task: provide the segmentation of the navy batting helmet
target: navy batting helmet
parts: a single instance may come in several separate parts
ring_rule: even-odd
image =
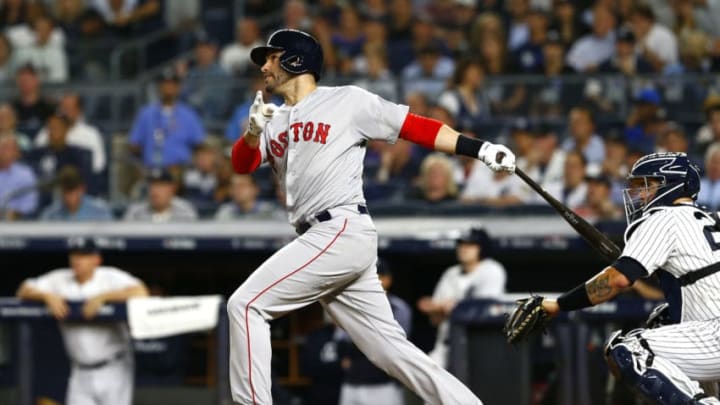
[[[283,51],[280,60],[281,67],[288,72],[293,74],[312,73],[317,81],[319,79],[323,63],[323,55],[322,48],[315,38],[304,32],[292,29],[282,29],[273,33],[269,38],[266,46],[255,47],[251,52],[251,60],[256,64],[260,66],[264,65],[268,53],[272,51]]]
[[[624,198],[627,221],[631,223],[652,207],[672,205],[679,198],[686,197],[695,200],[700,189],[700,176],[698,167],[689,161],[685,153],[667,153],[655,153],[644,156],[634,164],[628,177],[629,188],[624,190]],[[651,184],[650,180],[655,181],[657,185]],[[645,191],[644,195],[638,191]]]

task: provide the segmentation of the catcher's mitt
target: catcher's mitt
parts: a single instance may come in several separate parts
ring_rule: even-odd
[[[545,330],[545,326],[549,320],[548,314],[542,306],[544,297],[540,296],[533,296],[529,298],[518,300],[516,307],[506,320],[503,330],[505,334],[507,342],[513,344],[527,340],[531,337]]]

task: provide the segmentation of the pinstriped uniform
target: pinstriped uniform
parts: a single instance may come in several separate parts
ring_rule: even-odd
[[[631,225],[626,232],[626,245],[621,256],[633,258],[641,264],[650,275],[661,268],[676,278],[720,261],[720,233],[714,227],[715,221],[707,214],[692,204],[653,208],[640,219]],[[691,379],[703,381],[720,379],[720,273],[715,273],[681,288],[680,310],[680,323],[643,331],[641,336],[646,339],[655,355],[668,360],[674,364]]]

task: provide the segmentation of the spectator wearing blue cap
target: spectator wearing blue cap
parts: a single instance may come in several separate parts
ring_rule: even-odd
[[[442,366],[447,367],[449,328],[449,318],[450,314],[460,300],[468,298],[476,298],[497,297],[505,293],[506,272],[502,264],[491,258],[491,241],[487,233],[482,228],[473,228],[457,239],[456,253],[458,264],[450,267],[445,270],[436,286],[432,297],[424,297],[419,300],[417,305],[419,310],[429,316],[432,323],[438,326],[438,331],[435,346],[429,356]]]
[[[165,70],[158,79],[159,102],[154,102],[143,107],[138,114],[130,132],[130,148],[132,152],[140,155],[146,167],[165,167],[186,165],[191,162],[193,149],[202,142],[205,136],[201,119],[193,109],[186,104],[178,101],[180,86],[180,79],[174,70]]]
[[[625,131],[626,139],[630,147],[643,151],[645,153],[653,153],[656,142],[656,137],[659,131],[659,127],[662,122],[660,108],[662,100],[659,92],[653,88],[644,88],[636,95],[634,100],[635,104],[626,122]]]

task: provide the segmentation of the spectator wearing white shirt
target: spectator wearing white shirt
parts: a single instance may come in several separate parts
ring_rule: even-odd
[[[250,61],[250,52],[254,47],[262,45],[260,29],[256,20],[251,18],[245,18],[238,21],[236,28],[236,42],[228,45],[222,48],[220,56],[220,66],[229,74],[237,76],[246,73],[247,67]]]
[[[601,137],[595,133],[595,121],[592,113],[587,107],[575,107],[570,111],[569,118],[569,129],[570,137],[565,140],[562,146],[565,151],[576,150],[582,152],[588,164],[598,168],[603,162],[605,158],[605,148],[604,143]]]
[[[70,126],[67,136],[67,143],[90,151],[92,158],[92,170],[95,175],[100,174],[105,170],[107,163],[105,144],[102,135],[98,129],[84,120],[84,110],[82,98],[76,93],[67,93],[62,97],[59,108],[61,114],[69,120]],[[35,140],[35,145],[39,147],[48,145],[48,133],[47,128],[43,128],[38,134]]]
[[[549,189],[561,187],[564,175],[564,166],[566,157],[566,153],[558,146],[558,138],[554,131],[547,128],[537,128],[534,134],[535,136],[532,153],[528,157],[526,172],[529,176],[544,188]]]
[[[615,18],[611,11],[603,5],[594,6],[593,15],[592,33],[584,36],[575,42],[567,54],[567,63],[578,72],[588,72],[595,71],[604,62],[611,58],[615,51],[615,42],[616,40],[614,31],[615,23]]]
[[[577,151],[571,151],[566,154],[564,169],[564,177],[562,183],[546,189],[553,196],[571,209],[579,208],[586,200],[587,192],[586,171],[587,162],[581,153]]]
[[[496,207],[503,207],[517,205],[521,204],[527,199],[527,195],[524,189],[524,184],[520,178],[509,173],[503,172],[493,172],[480,164],[475,163],[466,181],[465,186],[460,195],[461,201],[466,202],[478,203],[484,205]]]
[[[705,173],[701,180],[700,184],[701,188],[697,199],[697,203],[704,206],[713,211],[720,211],[720,143],[717,142],[710,145],[707,150],[704,158],[705,168]]]
[[[439,326],[435,346],[429,354],[431,358],[443,367],[447,367],[449,350],[448,344],[450,325],[449,316],[459,301],[470,298],[477,298],[498,297],[504,293],[507,276],[505,269],[502,264],[491,258],[491,241],[485,230],[478,228],[474,228],[457,239],[456,253],[458,264],[450,267],[444,271],[434,290],[432,297],[422,297],[417,304],[419,310],[429,316],[432,323]]]
[[[65,403],[95,405],[107,404],[131,405],[133,395],[134,366],[130,336],[126,322],[118,321],[97,323],[65,322],[70,312],[68,301],[83,301],[82,316],[88,320],[94,319],[105,302],[124,302],[133,297],[143,297],[149,294],[143,282],[128,273],[113,267],[101,266],[102,257],[93,240],[88,238],[74,238],[69,241],[69,268],[61,268],[23,282],[17,293],[17,298],[44,302],[51,314],[58,320],[65,348],[72,365]]]
[[[630,20],[631,28],[635,34],[637,42],[636,47],[636,51],[650,61],[656,72],[662,72],[665,68],[678,62],[678,50],[677,39],[674,33],[668,28],[656,22],[652,9],[644,4],[637,4],[633,9]]]
[[[52,41],[52,36],[55,29],[54,23],[50,17],[44,16],[38,16],[33,23],[33,30],[34,38],[32,42],[26,46],[16,47],[17,51],[15,56],[15,60],[18,65],[31,64],[37,70],[42,81],[52,83],[62,83],[68,81],[68,62],[66,53],[64,47],[64,39],[61,44],[56,41]]]

